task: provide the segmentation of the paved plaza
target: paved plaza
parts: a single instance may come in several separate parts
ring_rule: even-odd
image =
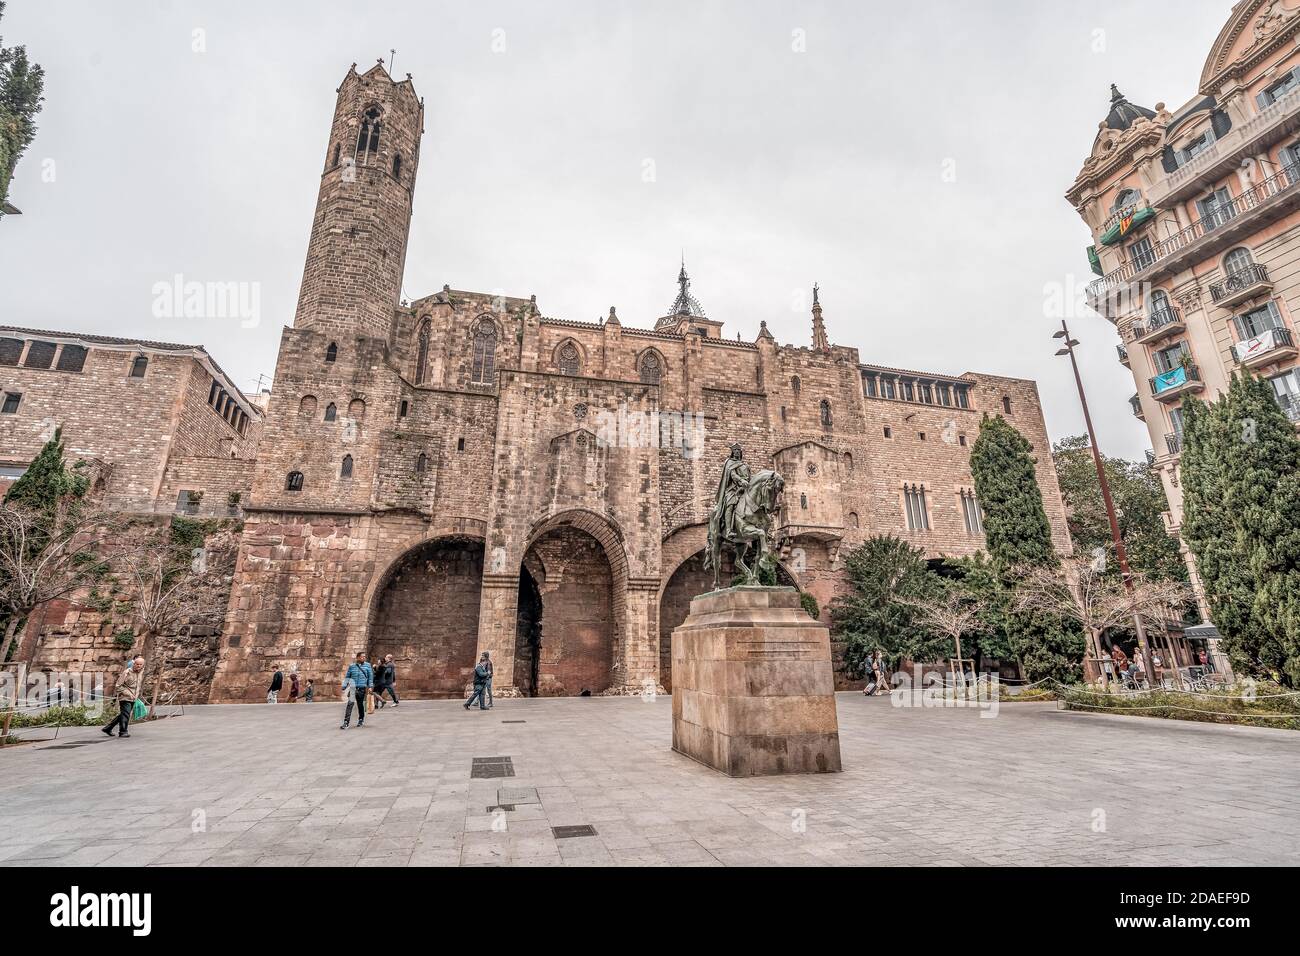
[[[1300,861],[1300,735],[1293,732],[1066,713],[1049,704],[1005,704],[994,719],[973,710],[892,707],[890,701],[842,693],[837,697],[845,772],[832,775],[731,780],[670,751],[671,699],[603,698],[500,700],[491,712],[466,712],[454,701],[412,702],[374,714],[363,730],[338,731],[341,704],[188,707],[184,716],[135,727],[129,741],[108,740],[91,728],[62,731],[57,741],[0,750],[0,865],[683,865],[1294,864]],[[586,825],[595,835],[565,837],[563,828]]]

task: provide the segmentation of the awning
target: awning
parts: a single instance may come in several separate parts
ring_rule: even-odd
[[[1191,639],[1220,639],[1221,635],[1212,624],[1201,624],[1188,627],[1184,629],[1184,637]]]

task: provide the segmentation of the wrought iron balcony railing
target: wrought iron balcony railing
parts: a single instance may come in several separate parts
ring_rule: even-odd
[[[1195,364],[1188,362],[1150,378],[1149,382],[1152,395],[1158,397],[1165,396],[1169,393],[1182,392],[1187,386],[1203,384],[1198,368]]]
[[[1253,264],[1227,274],[1222,282],[1210,284],[1210,293],[1212,301],[1217,304],[1232,297],[1236,294],[1256,286],[1268,283],[1269,279],[1266,268],[1258,264]]]
[[[1119,361],[1123,364],[1128,365],[1130,361],[1128,351],[1125,345],[1121,343],[1116,346]]]
[[[1167,433],[1165,439],[1167,448],[1170,455],[1177,455],[1181,453],[1182,443],[1181,433]]]
[[[1247,340],[1235,343],[1232,347],[1232,354],[1237,362],[1244,365],[1264,364],[1261,360],[1284,350],[1295,350],[1295,345],[1292,329],[1286,327],[1278,327],[1264,332]]]

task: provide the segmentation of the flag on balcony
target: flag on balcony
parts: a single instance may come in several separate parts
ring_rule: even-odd
[[[1132,230],[1146,222],[1155,216],[1155,211],[1149,207],[1144,207],[1129,212],[1120,218],[1102,234],[1099,240],[1102,244],[1113,245],[1125,238]]]
[[[1100,276],[1104,275],[1103,269],[1095,245],[1091,245],[1087,247],[1087,254],[1091,270],[1095,275]]]
[[[1155,394],[1159,394],[1170,389],[1186,384],[1188,380],[1186,370],[1182,365],[1153,377],[1153,390]]]

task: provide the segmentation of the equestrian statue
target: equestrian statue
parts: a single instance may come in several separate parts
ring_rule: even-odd
[[[734,444],[723,467],[714,505],[709,518],[705,568],[714,570],[714,590],[720,587],[722,549],[725,544],[733,551],[742,586],[760,586],[760,572],[772,550],[772,519],[780,509],[780,498],[784,485],[784,479],[773,470],[765,469],[753,473],[743,458],[743,450],[739,444]]]

